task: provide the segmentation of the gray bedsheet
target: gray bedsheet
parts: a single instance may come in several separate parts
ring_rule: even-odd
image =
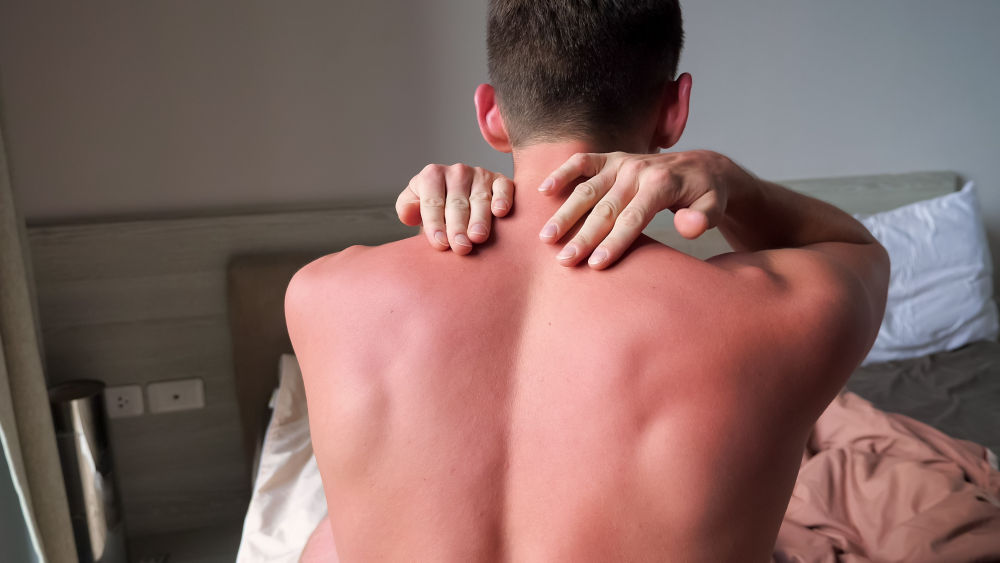
[[[945,352],[908,360],[890,362],[859,368],[848,381],[846,388],[865,398],[884,411],[900,413],[930,425],[951,436],[982,444],[1000,455],[1000,345],[996,342],[978,342],[951,352]]]

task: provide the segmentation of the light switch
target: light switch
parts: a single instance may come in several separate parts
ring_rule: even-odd
[[[157,382],[146,385],[149,411],[153,413],[159,413],[204,408],[204,387],[202,378]]]

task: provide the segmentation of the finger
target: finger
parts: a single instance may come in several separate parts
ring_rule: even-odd
[[[478,168],[472,183],[469,199],[470,204],[467,235],[473,243],[483,243],[488,237],[493,217],[491,211],[491,203],[493,199],[492,182],[493,175]]]
[[[576,179],[582,177],[591,178],[597,176],[604,167],[607,160],[607,154],[591,153],[577,153],[572,156],[546,178],[539,187],[539,191],[548,195],[554,195],[561,192]]]
[[[634,169],[622,170],[607,194],[593,209],[578,232],[564,247],[556,257],[564,266],[572,266],[591,254],[612,230],[624,209],[636,195],[636,181],[637,175]]]
[[[594,269],[604,269],[615,263],[638,238],[657,212],[654,200],[638,195],[621,212],[609,234],[590,256],[587,264]]]
[[[451,249],[456,253],[462,255],[468,254],[472,249],[472,244],[467,235],[470,217],[470,197],[474,176],[474,170],[468,166],[457,164],[450,167],[446,173],[447,187],[445,218],[447,236]]]
[[[449,249],[448,239],[445,230],[445,218],[444,214],[446,193],[444,167],[437,165],[428,165],[413,181],[413,191],[420,197],[420,214],[425,235],[432,246],[440,251]]]
[[[723,212],[719,203],[719,199],[715,191],[708,191],[686,208],[679,209],[675,214],[674,221],[675,227],[680,235],[688,239],[695,239],[717,224]]]
[[[493,196],[492,203],[492,211],[495,216],[500,217],[506,216],[512,207],[514,199],[514,193],[515,187],[513,182],[505,176],[499,175],[494,181],[492,185],[492,192]]]
[[[413,183],[412,179],[409,185],[401,192],[396,202],[395,207],[399,220],[404,224],[408,226],[415,226],[419,225],[421,220],[420,211],[420,199],[418,195],[413,192]]]
[[[539,235],[542,241],[549,243],[555,243],[566,233],[589,211],[595,207],[616,182],[616,173],[612,170],[605,170],[598,175],[577,185],[575,189],[542,229]]]

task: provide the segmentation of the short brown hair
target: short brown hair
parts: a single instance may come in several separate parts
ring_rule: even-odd
[[[664,86],[674,78],[683,44],[682,16],[678,0],[490,0],[487,39],[490,76],[514,146],[546,141],[581,139],[595,143],[607,150],[616,150],[615,143],[648,116]]]

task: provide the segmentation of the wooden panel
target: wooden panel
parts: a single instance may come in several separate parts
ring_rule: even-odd
[[[49,330],[97,324],[127,323],[180,318],[199,315],[225,315],[225,302],[218,299],[220,292],[226,291],[214,271],[207,270],[201,272],[152,276],[117,278],[110,284],[107,279],[84,279],[46,282],[46,289],[49,308]]]
[[[852,214],[871,214],[890,210],[911,203],[947,194],[956,191],[959,187],[959,176],[953,172],[917,172],[902,174],[796,180],[781,182],[785,186],[830,203]]]
[[[172,219],[117,221],[109,223],[29,227],[29,238],[36,278],[49,384],[80,378],[97,379],[110,385],[145,384],[157,381],[196,377],[205,381],[205,409],[111,420],[109,430],[129,537],[240,523],[249,499],[250,470],[244,454],[242,428],[233,379],[233,362],[226,304],[226,265],[233,256],[243,254],[297,252],[321,254],[337,251],[351,244],[378,244],[414,234],[415,230],[399,224],[391,205]]]
[[[218,266],[220,257],[216,249],[231,252],[276,252],[301,250],[300,245],[307,244],[317,248],[341,248],[349,244],[379,244],[388,235],[410,235],[414,231],[398,223],[391,205],[347,208],[172,219],[123,221],[93,224],[29,227],[29,239],[45,243],[31,246],[37,268],[37,280],[81,280],[178,274],[211,270]],[[75,253],[65,253],[71,247]]]
[[[904,174],[844,177],[783,181],[779,183],[789,188],[830,203],[852,214],[871,214],[888,210],[918,201],[951,193],[960,187],[958,175],[952,172],[918,172]],[[690,255],[703,259],[730,251],[730,247],[717,229],[713,229],[698,239],[690,241],[678,235],[673,225],[673,213],[663,212],[656,216],[644,232],[650,237]]]

